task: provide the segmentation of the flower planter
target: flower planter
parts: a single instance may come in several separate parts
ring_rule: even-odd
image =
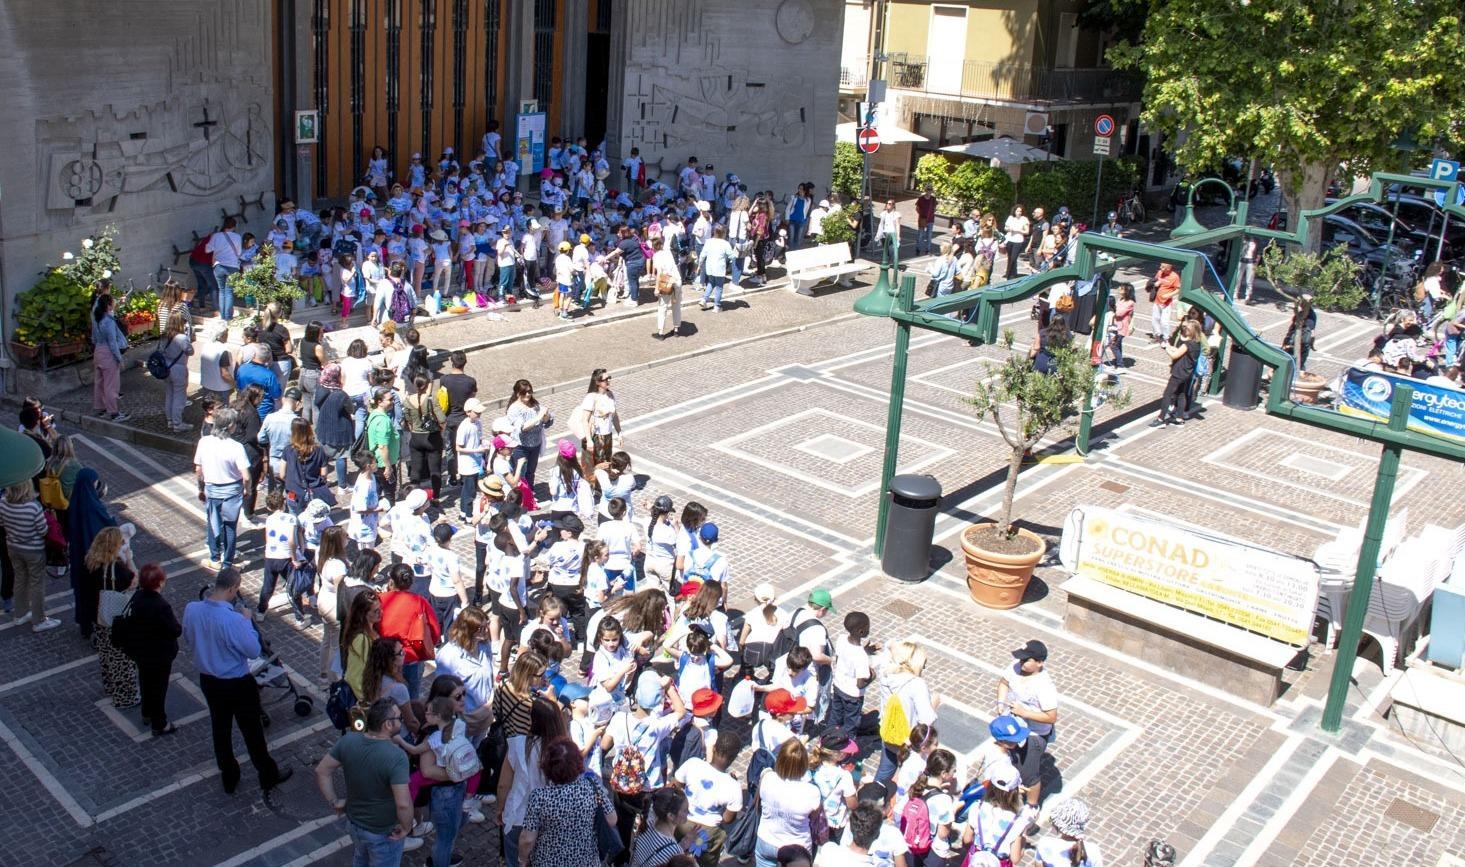
[[[85,341],[81,339],[53,342],[46,345],[48,358],[55,359],[65,359],[80,354],[85,348]]]
[[[1047,545],[1040,536],[1019,527],[1015,539],[1027,540],[1033,550],[1011,552],[991,549],[983,546],[983,535],[996,534],[996,523],[975,524],[962,533],[961,542],[967,568],[967,586],[973,601],[985,607],[1002,610],[1014,608],[1021,602],[1036,565],[1043,559]],[[1020,542],[1010,547],[1022,547]]]
[[[28,361],[36,361],[40,356],[44,348],[44,344],[26,344],[12,340],[10,343],[11,352],[17,360]]]
[[[126,328],[127,336],[130,338],[141,335],[145,336],[155,334],[157,325],[156,318],[147,320],[127,323]]]
[[[1291,389],[1292,398],[1299,404],[1317,404],[1319,400],[1319,395],[1327,387],[1328,381],[1320,376],[1304,371],[1294,378]]]

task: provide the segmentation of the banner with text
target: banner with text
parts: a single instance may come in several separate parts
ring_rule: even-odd
[[[1430,385],[1420,380],[1378,372],[1350,368],[1344,378],[1340,412],[1388,421],[1394,389],[1397,383],[1406,383],[1414,389],[1409,418],[1407,424],[1408,429],[1437,436],[1457,442],[1465,442],[1465,391],[1454,388]]]
[[[1062,549],[1070,553],[1062,558],[1074,573],[1297,646],[1305,645],[1311,633],[1319,589],[1318,569],[1309,561],[1161,522],[1149,517],[1098,507],[1075,507],[1065,523]]]

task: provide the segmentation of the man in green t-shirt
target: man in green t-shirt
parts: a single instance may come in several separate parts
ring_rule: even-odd
[[[316,767],[316,779],[319,790],[333,808],[348,819],[348,831],[353,841],[357,863],[395,864],[400,862],[407,840],[415,841],[414,849],[422,845],[421,839],[407,837],[413,825],[413,808],[408,786],[409,766],[406,754],[391,739],[401,729],[401,710],[391,698],[383,698],[372,704],[366,712],[366,731],[346,733]],[[347,797],[337,799],[333,775],[338,767],[344,771]]]
[[[400,431],[395,422],[392,411],[395,393],[390,387],[379,386],[371,394],[371,410],[366,424],[367,446],[376,461],[378,469],[378,484],[383,494],[394,500],[396,495],[396,476],[400,453]]]

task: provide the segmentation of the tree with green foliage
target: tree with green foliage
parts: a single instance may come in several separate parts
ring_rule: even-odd
[[[860,196],[863,174],[863,157],[853,143],[836,142],[833,160],[830,188],[833,192],[838,193],[843,201],[853,201]]]
[[[979,160],[964,160],[956,164],[943,155],[931,153],[924,156],[918,161],[914,175],[917,187],[930,185],[943,210],[948,213],[965,214],[974,207],[986,212],[1006,213],[1011,209],[1015,195],[1015,188],[1010,176],[1002,169],[992,167]]]
[[[1141,41],[1112,47],[1107,58],[1117,66],[1140,69],[1146,76],[1144,122],[1167,136],[1181,164],[1192,168],[1211,167],[1229,155],[1257,159],[1276,168],[1291,212],[1321,207],[1329,181],[1345,163],[1349,175],[1400,169],[1401,155],[1392,145],[1406,129],[1423,144],[1452,137],[1465,110],[1465,29],[1459,0],[1408,0],[1404,2],[1361,2],[1357,0],[1107,0],[1111,14],[1124,14],[1126,2],[1143,6],[1148,13]],[[1316,248],[1319,227],[1314,226],[1309,248]],[[1417,162],[1428,155],[1422,150],[1411,155]]]
[[[1348,255],[1346,245],[1341,244],[1321,254],[1294,250],[1289,253],[1277,244],[1270,244],[1263,252],[1261,266],[1266,279],[1278,292],[1292,299],[1296,322],[1305,319],[1309,309],[1346,312],[1354,311],[1362,304],[1367,293],[1357,278],[1362,267]],[[1293,353],[1297,371],[1303,372],[1303,340],[1293,340]]]

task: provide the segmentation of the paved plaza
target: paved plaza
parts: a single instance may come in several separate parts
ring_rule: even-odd
[[[732,607],[746,607],[753,585],[768,580],[790,601],[829,587],[840,610],[868,611],[878,640],[915,636],[932,650],[928,676],[944,701],[939,720],[942,744],[963,755],[978,747],[993,711],[995,677],[1011,649],[1034,637],[1048,643],[1062,714],[1045,792],[1081,793],[1095,808],[1090,832],[1110,864],[1137,864],[1149,839],[1166,838],[1189,864],[1444,865],[1465,849],[1465,770],[1435,744],[1411,741],[1379,714],[1385,682],[1376,660],[1360,661],[1342,736],[1323,736],[1317,727],[1333,656],[1315,643],[1276,704],[1265,708],[1063,631],[1065,573],[1053,563],[1041,567],[1024,606],[1004,614],[980,609],[966,596],[958,538],[968,522],[995,513],[1005,466],[1002,440],[963,402],[995,351],[947,337],[918,333],[912,346],[900,469],[937,476],[946,492],[936,530],[938,572],[919,586],[885,579],[871,555],[891,363],[892,325],[848,313],[863,287],[807,299],[780,290],[745,295],[718,317],[688,309],[698,333],[663,344],[648,339],[653,326],[644,315],[480,350],[469,363],[484,399],[499,399],[518,376],[532,377],[560,419],[568,419],[592,367],[610,367],[635,471],[649,478],[637,507],[662,493],[707,504],[732,564]],[[70,623],[70,592],[54,580],[49,603],[67,627],[39,635],[0,625],[0,738],[9,754],[0,764],[1,864],[297,865],[350,863],[344,829],[315,791],[310,769],[334,740],[313,676],[319,629],[296,627],[282,599],[261,628],[317,708],[301,719],[286,700],[269,705],[271,751],[297,773],[267,804],[247,772],[238,794],[223,794],[210,752],[206,716],[187,649],[180,655],[168,704],[180,734],[153,741],[134,711],[114,711],[103,695],[96,659]],[[1203,420],[1180,428],[1149,429],[1167,371],[1162,352],[1138,335],[1129,341],[1131,406],[1097,410],[1094,452],[1086,462],[1032,465],[1022,476],[1016,514],[1053,543],[1068,512],[1077,504],[1103,506],[1203,527],[1301,557],[1366,514],[1377,447],[1207,401]],[[179,611],[205,580],[202,517],[187,456],[89,432],[81,435],[82,459],[101,472],[118,515],[138,523],[137,558],[169,566],[168,594]],[[1449,527],[1465,522],[1465,506],[1437,494],[1459,488],[1460,467],[1406,453],[1394,508],[1409,508],[1411,532],[1427,521]],[[1347,317],[1323,316],[1313,368],[1329,376],[1361,355],[1376,326]],[[469,865],[498,864],[492,828],[468,825],[458,844]],[[1288,312],[1267,302],[1244,310],[1263,335],[1279,341]],[[245,595],[259,589],[259,531],[246,533]],[[1033,336],[1025,305],[1004,318],[1022,343]]]

